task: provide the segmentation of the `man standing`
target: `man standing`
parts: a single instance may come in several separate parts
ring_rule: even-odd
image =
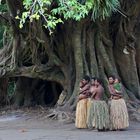
[[[90,118],[91,116],[90,120],[93,122],[91,122],[92,124],[92,128],[95,128],[99,130],[97,131],[107,130],[109,127],[109,114],[108,107],[105,101],[102,100],[102,97],[104,93],[104,89],[101,83],[101,80],[97,78],[95,81],[95,85],[96,87],[92,93],[91,94],[91,106],[89,112],[90,110]]]
[[[89,95],[90,84],[90,80],[89,76],[84,76],[83,80],[80,82],[80,89],[79,94],[78,101],[76,109],[76,115],[75,126],[78,128],[87,128],[87,123],[86,125],[87,119],[87,103]]]
[[[119,91],[119,95],[114,88],[114,82],[115,78],[114,76],[110,76],[108,80],[109,80],[109,84],[108,86],[111,97],[110,100],[111,98],[110,105],[110,114],[111,128],[109,129],[114,130],[119,130],[127,128],[129,125],[128,111],[127,110],[126,104],[123,98],[122,97],[122,90]]]

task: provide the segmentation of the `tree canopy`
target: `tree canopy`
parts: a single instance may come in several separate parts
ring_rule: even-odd
[[[100,20],[104,20],[106,17],[110,17],[112,12],[113,12],[117,11],[120,6],[120,4],[118,0],[33,0],[23,0],[23,6],[25,10],[21,14],[20,11],[16,17],[16,19],[20,19],[20,28],[22,28],[26,20],[30,20],[31,23],[34,20],[38,20],[41,18],[45,19],[44,20],[44,26],[50,30],[55,28],[58,23],[62,23],[66,20],[71,19],[77,21],[79,21],[87,16],[91,16],[89,17],[94,21],[98,19]]]

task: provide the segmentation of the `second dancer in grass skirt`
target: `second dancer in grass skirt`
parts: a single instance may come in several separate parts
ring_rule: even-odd
[[[88,127],[91,129],[92,128],[98,129],[99,131],[108,130],[109,128],[109,113],[108,106],[105,101],[102,100],[102,97],[104,93],[104,89],[102,85],[101,84],[101,80],[97,78],[95,81],[95,85],[96,87],[92,93],[90,94],[92,94],[91,99],[91,104],[88,115],[87,120]]]

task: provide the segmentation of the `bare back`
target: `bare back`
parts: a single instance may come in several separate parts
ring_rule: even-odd
[[[90,96],[93,94],[96,88],[94,85],[91,85],[90,88],[89,93],[90,91]]]
[[[104,92],[104,88],[100,85],[95,89],[95,94],[93,98],[96,100],[101,100],[102,96]]]

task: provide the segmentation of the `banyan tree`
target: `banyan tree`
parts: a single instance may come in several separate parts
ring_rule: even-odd
[[[0,84],[0,97],[3,104],[6,102],[7,89],[9,81],[14,81],[15,83],[14,96],[11,102],[16,106],[29,106],[37,104],[55,106],[58,110],[69,111],[67,110],[73,111],[75,109],[79,86],[79,82],[84,75],[101,77],[106,92],[104,97],[107,101],[108,96],[107,79],[109,75],[114,75],[120,77],[122,83],[124,88],[124,95],[131,115],[136,117],[139,112],[140,96],[140,14],[140,0],[1,0],[1,5],[0,22],[3,35],[2,42],[2,46],[0,50]]]

